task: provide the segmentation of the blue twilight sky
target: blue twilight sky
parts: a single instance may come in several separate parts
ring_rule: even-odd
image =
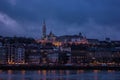
[[[40,38],[41,34],[42,24],[42,22],[45,18],[47,27],[47,32],[48,34],[51,30],[52,31],[57,35],[73,34],[77,34],[80,32],[81,32],[86,36],[89,38],[94,38],[103,39],[106,37],[111,37],[109,38],[120,40],[120,35],[119,37],[120,29],[120,0],[0,0],[0,35],[5,36],[15,36],[13,35],[20,36],[24,36],[29,37]]]

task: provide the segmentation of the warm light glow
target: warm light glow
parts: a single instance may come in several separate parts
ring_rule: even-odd
[[[14,62],[10,61],[9,60],[8,64],[16,64]]]
[[[97,73],[98,73],[99,70],[95,70],[92,72]]]
[[[0,73],[2,73],[2,70],[0,70]]]
[[[12,70],[8,70],[8,74],[12,75],[10,74],[12,74]]]
[[[38,74],[41,74],[41,72],[42,71],[38,70]]]
[[[53,46],[54,45],[58,47],[62,45],[62,43],[60,42],[53,42]]]
[[[21,71],[23,75],[25,74],[25,70],[23,70]]]

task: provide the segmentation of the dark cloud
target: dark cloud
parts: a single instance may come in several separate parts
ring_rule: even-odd
[[[52,30],[54,32],[58,35],[69,34],[74,34],[79,32],[83,32],[86,36],[91,37],[99,38],[100,39],[106,36],[117,39],[120,39],[119,35],[120,27],[119,28],[120,24],[120,1],[118,0],[0,0],[0,13],[3,13],[15,21],[19,24],[19,26],[23,32],[24,35],[33,37],[38,38],[39,38],[41,30],[42,24],[42,20],[45,19],[48,27],[48,31]],[[5,28],[1,30],[0,31],[4,31],[6,28]],[[15,34],[15,32],[13,31],[14,33],[12,34]]]

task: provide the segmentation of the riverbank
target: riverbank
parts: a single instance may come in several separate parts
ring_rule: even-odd
[[[0,70],[120,70],[120,65],[119,67],[117,66],[118,67],[114,66],[116,67],[104,66],[45,66],[31,65],[1,65],[0,68]]]

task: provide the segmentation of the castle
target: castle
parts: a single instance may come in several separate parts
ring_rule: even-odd
[[[49,42],[52,43],[57,46],[61,46],[63,44],[69,43],[70,44],[74,44],[72,43],[77,44],[88,44],[88,42],[85,36],[82,35],[82,33],[80,33],[77,35],[70,35],[56,36],[51,30],[50,32],[47,36],[47,29],[45,21],[43,21],[42,32],[42,37],[39,41],[38,39],[38,42],[43,43]]]

